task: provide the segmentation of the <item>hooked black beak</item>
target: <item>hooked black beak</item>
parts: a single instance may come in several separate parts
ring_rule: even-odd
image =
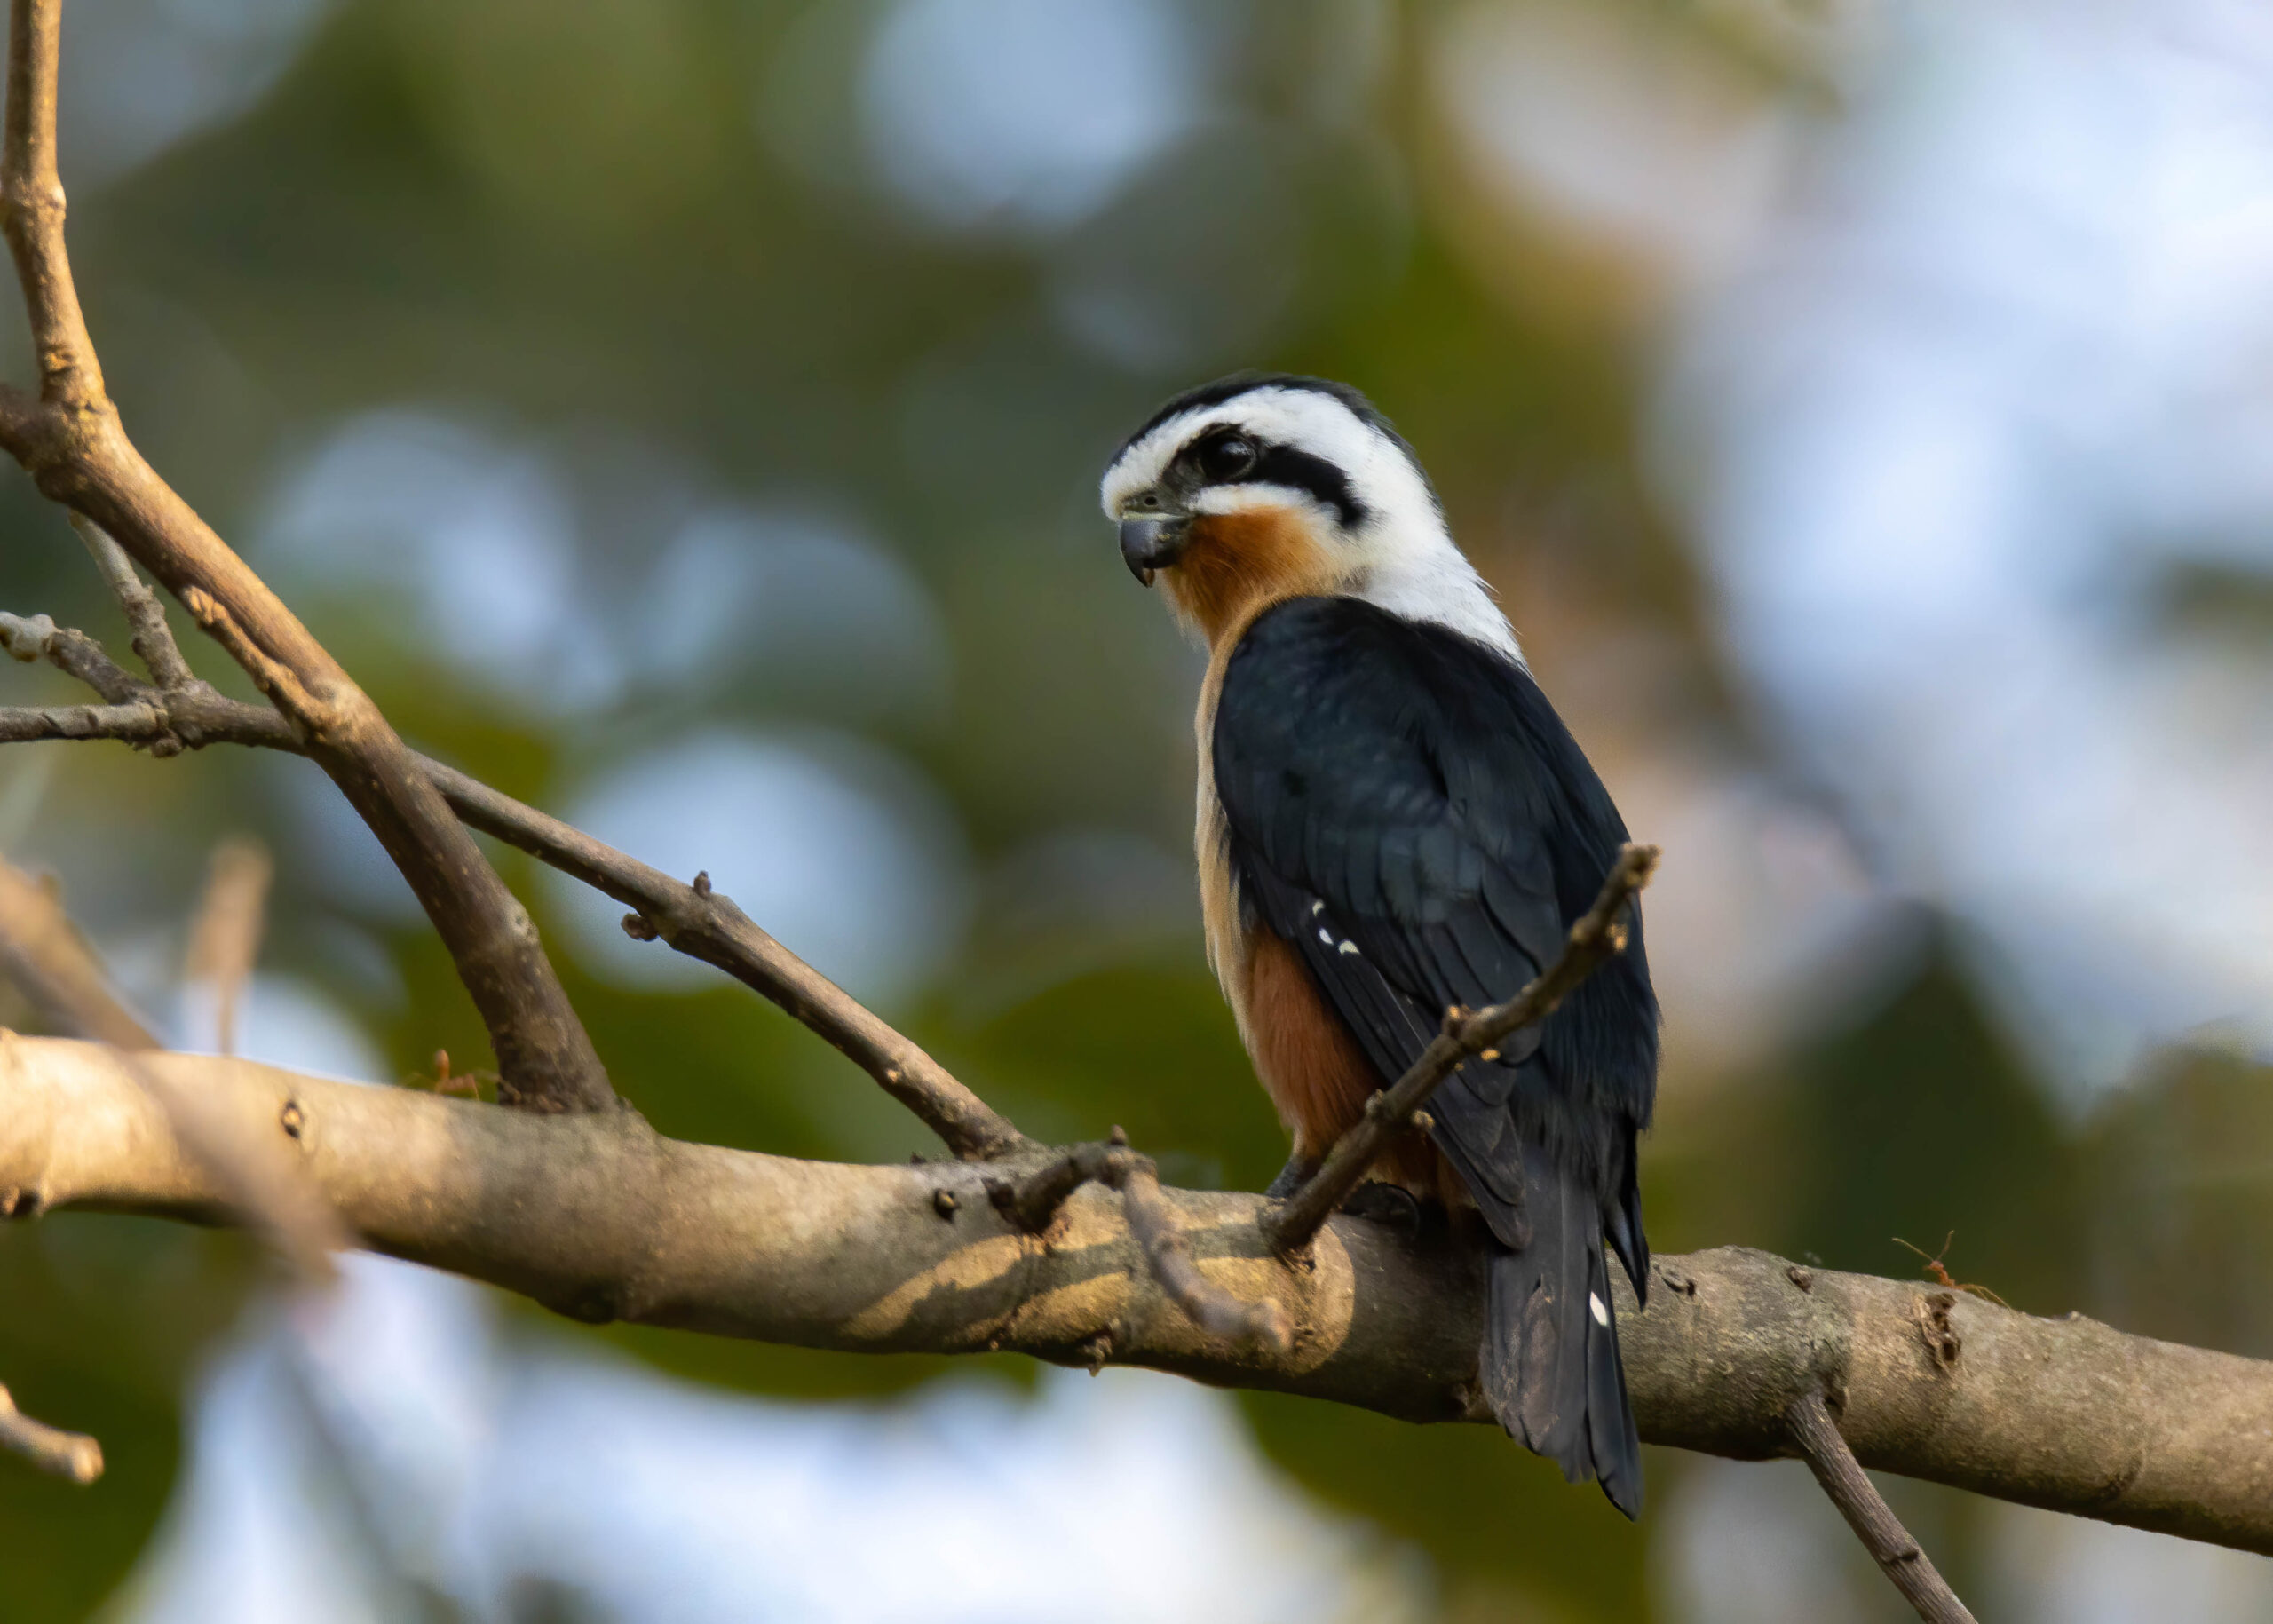
[[[1186,545],[1189,519],[1182,516],[1153,516],[1122,519],[1119,525],[1120,546],[1126,564],[1142,585],[1151,586],[1155,570],[1175,565]]]

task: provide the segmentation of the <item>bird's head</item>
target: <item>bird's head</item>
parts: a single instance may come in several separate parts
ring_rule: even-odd
[[[1118,450],[1101,481],[1101,505],[1118,527],[1121,556],[1141,582],[1160,582],[1181,619],[1213,644],[1242,629],[1260,609],[1290,596],[1360,596],[1411,618],[1440,621],[1514,652],[1513,638],[1485,586],[1450,538],[1437,499],[1413,450],[1359,392],[1338,383],[1285,375],[1240,375],[1192,390],[1168,402]]]

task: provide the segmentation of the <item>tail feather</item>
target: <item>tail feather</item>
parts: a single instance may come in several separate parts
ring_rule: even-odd
[[[1638,1517],[1643,1496],[1638,1436],[1625,1388],[1604,1249],[1604,1216],[1593,1192],[1556,1165],[1543,1146],[1526,1145],[1525,1213],[1532,1235],[1524,1251],[1496,1250],[1491,1267],[1490,1313],[1480,1368],[1485,1395],[1508,1433],[1558,1465],[1569,1481],[1599,1480],[1611,1502],[1630,1517]]]
[[[1609,1239],[1623,1264],[1641,1307],[1646,1308],[1650,1264],[1649,1247],[1643,1227],[1629,1134],[1622,1193],[1609,1216]]]
[[[1588,1429],[1594,1470],[1608,1499],[1630,1518],[1638,1518],[1643,1505],[1643,1487],[1638,1430],[1627,1391],[1616,1328],[1615,1306],[1602,1252],[1597,1247],[1589,1254],[1593,1279],[1589,1295],[1587,1378]]]

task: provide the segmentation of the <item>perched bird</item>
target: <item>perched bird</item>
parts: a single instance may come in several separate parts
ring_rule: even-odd
[[[1294,1141],[1272,1193],[1287,1194],[1437,1034],[1447,1008],[1502,1002],[1552,963],[1606,877],[1627,833],[1608,793],[1528,670],[1513,630],[1450,535],[1439,501],[1409,444],[1352,388],[1309,377],[1245,374],[1170,400],[1112,458],[1100,491],[1127,565],[1144,585],[1158,580],[1177,615],[1211,652],[1198,707],[1198,857],[1208,953],[1256,1071]],[[1480,1384],[1507,1431],[1635,1517],[1643,1496],[1639,1446],[1617,1343],[1605,1241],[1643,1297],[1649,1266],[1636,1182],[1635,1140],[1653,1109],[1659,1027],[1636,913],[1628,950],[1597,971],[1544,1024],[1449,1077],[1431,1101],[1430,1127],[1395,1142],[1375,1173],[1417,1204],[1478,1213],[1493,1254]]]

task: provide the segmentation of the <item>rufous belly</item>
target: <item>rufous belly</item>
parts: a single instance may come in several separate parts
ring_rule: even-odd
[[[1255,929],[1247,944],[1243,1031],[1258,1076],[1292,1137],[1295,1154],[1307,1161],[1323,1158],[1340,1137],[1358,1121],[1368,1098],[1384,1084],[1339,1016],[1328,1006],[1295,947],[1265,929]],[[1441,1200],[1451,1175],[1433,1145],[1419,1131],[1408,1131],[1394,1138],[1374,1168],[1374,1176],[1403,1185],[1418,1196]]]

